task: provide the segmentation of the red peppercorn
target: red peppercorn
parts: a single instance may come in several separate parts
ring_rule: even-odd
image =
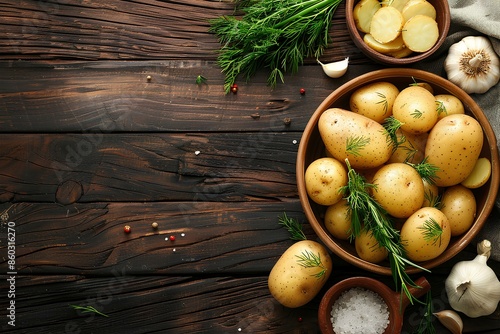
[[[124,226],[124,232],[127,233],[127,234],[131,232],[131,227],[129,225],[125,225],[127,226]]]
[[[306,91],[304,88],[300,88],[300,94],[303,95],[307,92]]]
[[[238,86],[237,84],[233,84],[230,89],[233,94],[236,94],[238,90]]]
[[[298,317],[298,322],[302,322],[303,320],[303,318],[302,317]]]
[[[173,235],[172,234],[169,238],[170,241],[175,241],[176,237]]]

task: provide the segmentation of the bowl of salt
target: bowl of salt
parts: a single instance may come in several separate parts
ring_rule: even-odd
[[[396,292],[383,283],[375,279],[367,277],[351,277],[337,283],[327,291],[320,302],[318,314],[318,321],[321,333],[326,334],[360,333],[367,334],[384,334],[401,333],[404,312],[410,301],[404,293]],[[430,290],[430,283],[422,276],[414,282],[419,287],[408,287],[411,294],[417,298],[421,297]]]

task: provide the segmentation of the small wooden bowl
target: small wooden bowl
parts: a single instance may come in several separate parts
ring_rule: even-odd
[[[322,112],[331,107],[337,107],[349,110],[349,97],[357,88],[374,82],[383,81],[391,82],[401,89],[415,82],[427,82],[434,90],[434,94],[452,94],[461,100],[464,105],[465,113],[475,118],[483,126],[484,140],[481,156],[490,159],[492,166],[491,177],[487,183],[481,187],[473,190],[477,204],[476,218],[470,229],[465,233],[452,239],[447,249],[440,255],[434,259],[417,263],[426,269],[430,269],[444,263],[453,257],[466,247],[474,238],[486,222],[494,206],[500,183],[500,163],[495,134],[487,118],[481,109],[467,93],[449,81],[435,74],[420,70],[408,68],[388,68],[367,73],[349,81],[332,92],[319,106],[311,117],[305,128],[299,145],[296,164],[296,173],[298,192],[303,210],[308,221],[315,232],[324,244],[335,254],[344,260],[362,269],[375,273],[385,275],[391,275],[390,265],[387,261],[376,264],[363,260],[358,257],[353,243],[333,237],[325,227],[323,218],[326,207],[314,203],[308,196],[305,185],[304,174],[310,163],[318,158],[325,156],[325,146],[320,136],[317,124]],[[407,267],[406,272],[410,274],[422,271],[415,267]]]
[[[321,333],[326,334],[335,334],[331,320],[331,313],[334,303],[343,292],[356,287],[367,289],[379,294],[388,306],[389,314],[389,323],[384,334],[400,333],[402,328],[404,311],[409,304],[409,300],[405,294],[396,292],[392,290],[380,281],[366,277],[354,277],[343,280],[331,287],[324,295],[320,303],[318,313],[318,322]],[[410,293],[417,298],[421,297],[430,290],[430,283],[423,277],[416,280],[415,283],[421,288],[409,287]]]
[[[402,66],[420,61],[432,55],[444,42],[449,30],[451,17],[450,12],[449,5],[447,0],[427,0],[436,8],[436,20],[439,30],[439,38],[433,47],[427,51],[422,53],[416,53],[404,58],[397,58],[383,54],[373,49],[366,44],[363,39],[364,34],[357,29],[353,16],[353,10],[355,6],[360,0],[346,0],[345,12],[347,26],[350,36],[357,47],[369,58],[379,63],[395,66]]]

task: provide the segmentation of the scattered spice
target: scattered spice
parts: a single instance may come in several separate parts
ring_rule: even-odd
[[[307,92],[306,91],[304,88],[300,88],[300,94],[303,95]]]
[[[157,222],[153,222],[151,226],[152,226],[153,229],[157,229],[158,227],[158,223]]]
[[[360,333],[369,334],[382,334],[389,323],[389,311],[387,305],[380,295],[370,290],[358,287],[355,287],[343,292],[334,303],[331,312],[331,321],[335,333],[352,334]]]
[[[196,84],[198,85],[205,84],[207,80],[206,77],[205,77],[202,75],[198,75],[196,79]]]
[[[293,140],[292,142],[294,145],[297,144],[297,140]]]
[[[185,235],[185,233],[181,233],[181,237],[184,237]]]
[[[259,113],[255,113],[250,116],[254,119],[259,119],[260,118],[260,114]]]
[[[175,241],[176,239],[177,238],[173,235],[172,234],[169,238],[170,241]]]
[[[152,79],[153,78],[149,75],[148,74],[147,78],[146,78],[149,83]]]
[[[129,233],[131,232],[131,227],[129,225],[125,225],[124,228],[124,232],[128,234]]]
[[[287,117],[283,119],[284,124],[287,126],[291,124],[291,118]]]
[[[198,149],[196,152],[195,150],[195,155],[199,155],[201,153]]]
[[[230,88],[231,92],[234,94],[236,94],[238,91],[238,85],[236,84],[232,84]]]

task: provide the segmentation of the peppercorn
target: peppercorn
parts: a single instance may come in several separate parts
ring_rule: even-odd
[[[304,88],[300,88],[300,94],[303,95],[307,92],[306,91]]]
[[[127,226],[124,226],[124,232],[127,233],[127,234],[131,232],[131,227],[129,225],[125,225]]]

